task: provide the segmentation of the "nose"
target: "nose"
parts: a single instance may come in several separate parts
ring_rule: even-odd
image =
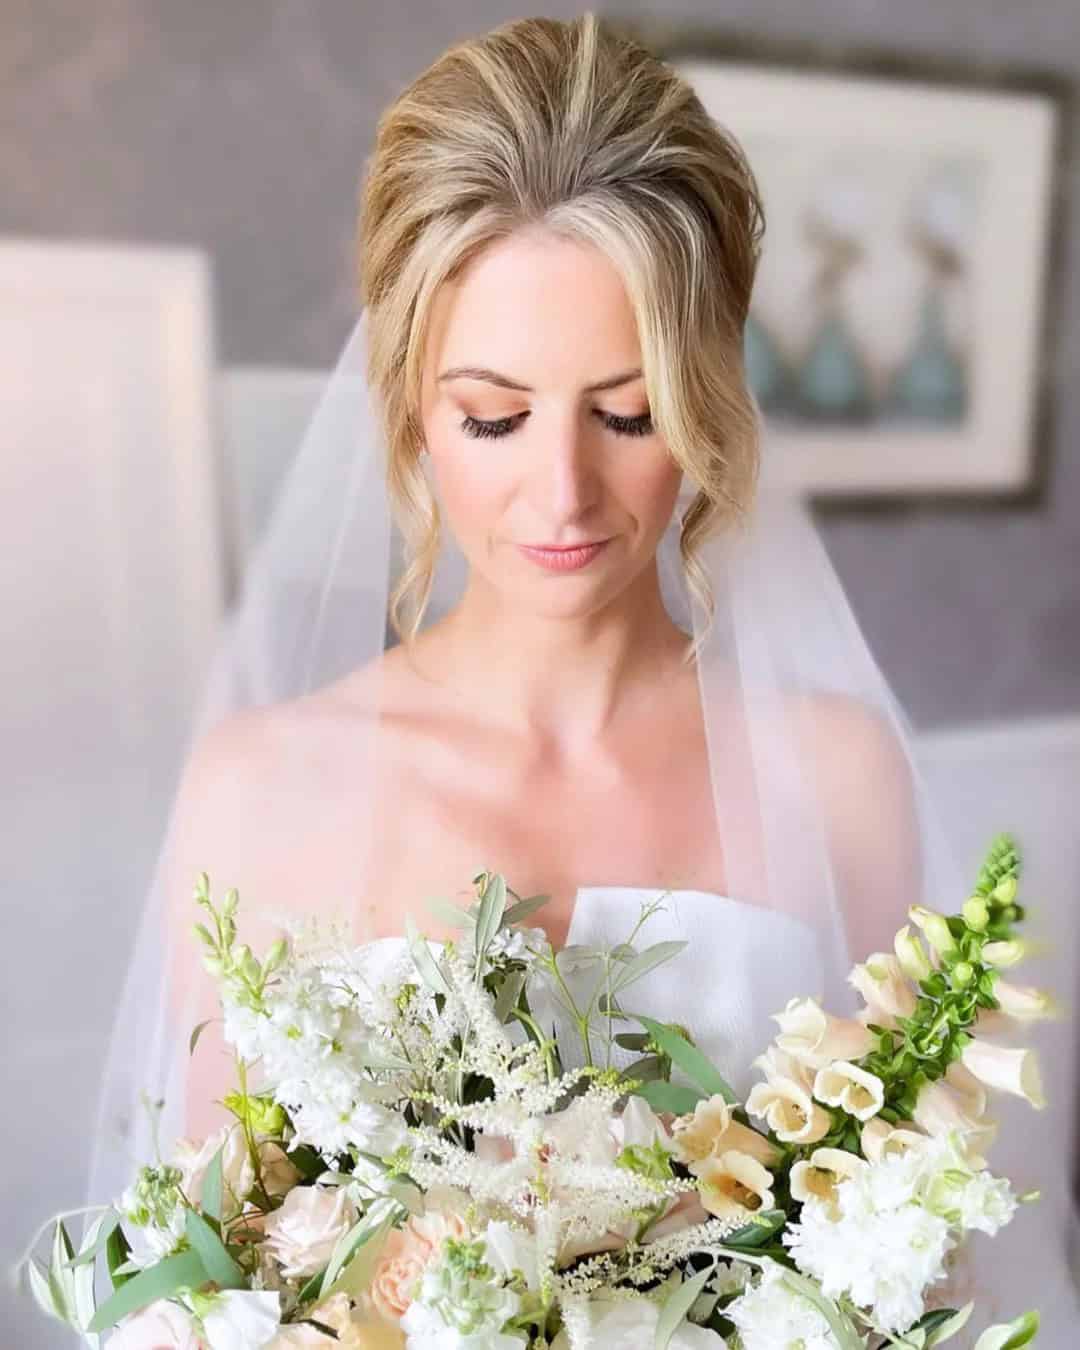
[[[600,496],[600,481],[594,447],[590,445],[590,436],[577,418],[569,418],[550,429],[538,447],[537,468],[534,477],[537,506],[552,524],[574,521],[585,515]]]

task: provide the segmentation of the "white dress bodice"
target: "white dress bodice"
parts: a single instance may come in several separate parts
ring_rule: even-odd
[[[705,891],[598,885],[578,888],[566,945],[611,946],[627,939],[645,902],[661,898],[662,904],[642,928],[634,945],[640,950],[662,941],[685,941],[686,948],[636,981],[621,1000],[625,1009],[686,1026],[705,1055],[714,1063],[741,1098],[760,1074],[752,1068],[751,1059],[764,1051],[778,1030],[772,1018],[793,995],[823,995],[823,970],[815,932],[808,924],[780,912]],[[617,1050],[620,1063],[635,1057]],[[639,1030],[638,1025],[626,1023],[617,1029]]]

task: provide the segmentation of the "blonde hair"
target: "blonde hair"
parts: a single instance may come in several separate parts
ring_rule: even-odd
[[[673,68],[590,12],[569,22],[537,17],[514,21],[451,47],[393,101],[382,114],[361,194],[358,239],[360,303],[367,307],[369,378],[383,421],[392,508],[407,545],[406,567],[391,597],[390,619],[400,638],[410,640],[421,625],[440,545],[440,515],[420,463],[423,435],[419,411],[424,347],[435,292],[490,243],[534,224],[601,249],[623,279],[636,321],[652,420],[674,459],[698,490],[681,519],[680,554],[687,584],[712,621],[714,600],[697,553],[720,523],[745,516],[756,485],[759,457],[758,411],[745,379],[742,342],[765,219],[757,185],[740,146],[713,121],[690,86]]]

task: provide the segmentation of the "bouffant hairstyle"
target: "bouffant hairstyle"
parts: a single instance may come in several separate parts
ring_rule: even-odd
[[[696,491],[680,522],[680,553],[687,584],[712,619],[713,598],[698,556],[702,541],[717,528],[745,517],[757,483],[760,417],[744,372],[743,336],[764,230],[764,214],[757,184],[741,148],[709,115],[691,86],[676,70],[626,33],[588,13],[570,22],[538,17],[514,21],[449,48],[384,109],[361,189],[357,239],[360,302],[367,309],[369,382],[377,400],[386,443],[388,491],[407,549],[405,568],[391,598],[390,619],[400,638],[411,639],[421,623],[440,546],[440,516],[420,461],[424,437],[419,414],[424,348],[434,294],[485,247],[523,227],[540,227],[601,249],[619,272],[635,315],[648,400],[655,428]]]

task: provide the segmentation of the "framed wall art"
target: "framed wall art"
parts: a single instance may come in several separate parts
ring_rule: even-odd
[[[706,32],[624,25],[688,77],[709,111],[742,144],[761,191],[767,226],[745,341],[746,370],[764,416],[769,446],[787,480],[814,498],[886,502],[925,498],[1013,498],[1038,491],[1048,410],[1045,396],[1052,359],[1051,280],[1054,274],[1065,88],[1049,77],[965,72],[882,57],[747,42]]]

